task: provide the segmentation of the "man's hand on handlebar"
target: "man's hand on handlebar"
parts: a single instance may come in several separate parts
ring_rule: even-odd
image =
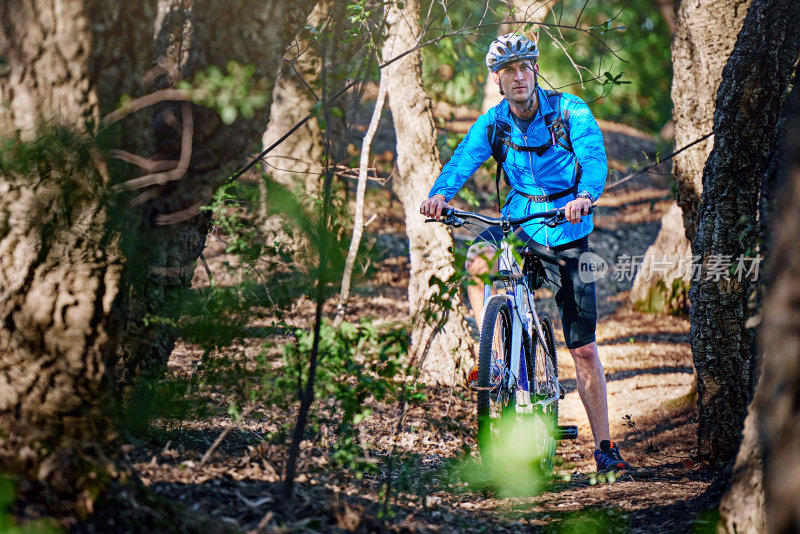
[[[565,204],[564,209],[565,217],[570,223],[575,224],[581,221],[581,217],[591,213],[592,202],[586,198],[577,198]]]
[[[423,201],[420,207],[420,213],[425,216],[436,220],[440,220],[443,208],[453,208],[447,203],[444,195],[435,195]]]

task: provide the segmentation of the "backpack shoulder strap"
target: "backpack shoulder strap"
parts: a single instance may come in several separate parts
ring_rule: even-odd
[[[506,149],[505,149],[508,130],[504,126],[496,121],[487,126],[487,138],[491,146],[492,156],[496,162],[501,163],[505,161],[506,157]]]
[[[556,110],[545,116],[545,121],[547,126],[550,131],[553,144],[557,144],[569,152],[574,153],[571,142],[569,128],[570,110],[562,110],[561,102],[562,98],[562,93],[555,90],[545,90],[550,106]]]
[[[495,121],[487,127],[487,137],[490,143],[492,151],[492,156],[496,163],[496,174],[495,178],[498,207],[498,211],[501,211],[499,188],[500,181],[502,176],[507,186],[510,186],[510,182],[503,170],[503,162],[505,161],[507,148],[505,142],[507,138],[506,132],[501,125]]]
[[[575,174],[575,180],[572,187],[577,190],[578,183],[582,174],[582,168],[575,155],[572,145],[570,136],[569,125],[570,109],[562,110],[562,93],[554,90],[546,91],[549,104],[558,111],[552,113],[553,119],[549,122],[546,116],[546,123],[550,131],[553,142],[573,154],[576,169]],[[553,98],[557,99],[554,106],[553,103]]]

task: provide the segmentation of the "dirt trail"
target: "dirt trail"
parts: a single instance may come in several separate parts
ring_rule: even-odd
[[[560,407],[560,423],[579,425],[579,439],[559,443],[556,481],[534,498],[502,498],[487,489],[475,489],[451,473],[470,467],[454,463],[465,445],[474,447],[475,394],[462,389],[429,388],[426,406],[412,409],[396,435],[397,408],[375,405],[373,415],[365,422],[371,455],[380,461],[393,451],[402,462],[393,469],[411,476],[405,491],[395,495],[394,516],[380,519],[379,477],[355,480],[328,466],[329,451],[318,442],[304,442],[293,518],[287,514],[278,494],[286,444],[267,439],[293,418],[273,406],[260,407],[223,441],[204,466],[200,460],[223,429],[233,425],[222,403],[213,412],[219,414],[199,421],[159,422],[150,440],[128,443],[124,450],[146,483],[161,494],[248,532],[369,532],[381,530],[404,532],[508,532],[553,531],[579,521],[593,532],[683,532],[703,523],[697,516],[715,503],[706,493],[712,476],[692,463],[695,444],[694,412],[686,396],[692,390],[692,368],[687,319],[647,315],[632,311],[626,297],[632,281],[612,273],[598,283],[599,307],[598,344],[607,378],[612,435],[631,464],[650,468],[649,478],[627,476],[613,483],[591,484],[593,443],[586,416],[575,389],[575,371],[557,323],[559,375],[568,392]],[[669,207],[669,177],[651,174],[612,190],[601,199],[591,243],[593,251],[613,265],[620,254],[641,255],[657,234],[660,216]],[[388,253],[380,262],[375,276],[361,284],[350,312],[356,317],[406,318],[408,313],[405,295],[408,274],[401,223],[385,205],[368,208],[382,215],[380,240]],[[643,147],[654,153],[653,141],[610,132],[606,134],[610,161],[618,161]],[[179,342],[169,362],[172,376],[185,376],[196,368],[202,354],[198,347]],[[298,303],[290,320],[309,321],[311,304]],[[226,256],[207,250],[210,269],[219,269]],[[261,342],[255,340],[243,352],[253,355]],[[205,278],[204,268],[198,267],[198,281]],[[553,304],[550,315],[557,318]]]

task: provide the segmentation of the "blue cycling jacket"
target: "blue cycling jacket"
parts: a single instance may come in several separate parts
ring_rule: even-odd
[[[508,149],[503,167],[512,187],[502,211],[505,216],[518,217],[531,213],[562,207],[575,198],[571,194],[549,203],[538,203],[516,193],[520,192],[532,195],[550,195],[570,188],[574,182],[576,170],[575,159],[581,164],[582,173],[576,192],[588,191],[596,200],[602,194],[608,170],[602,134],[588,106],[577,96],[562,93],[560,97],[561,116],[569,126],[569,134],[574,154],[558,145],[552,146],[539,156],[534,152],[526,152]],[[539,108],[526,132],[522,132],[513,121],[508,103],[505,99],[476,120],[433,185],[428,197],[442,193],[449,202],[472,174],[491,156],[491,145],[487,135],[487,127],[496,122],[510,125],[509,139],[518,145],[539,146],[550,142],[551,137],[544,118],[557,104],[559,97],[548,98],[543,89],[537,87]],[[593,229],[593,220],[590,214],[576,224],[564,224],[553,229],[545,227],[540,220],[533,220],[523,226],[526,233],[539,243],[546,246],[555,246],[567,243],[588,235]]]

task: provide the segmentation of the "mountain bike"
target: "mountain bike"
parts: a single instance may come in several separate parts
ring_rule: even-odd
[[[498,273],[490,275],[484,287],[484,316],[481,329],[478,371],[472,389],[477,390],[478,444],[483,462],[493,462],[503,453],[498,445],[506,441],[512,428],[521,423],[529,427],[535,443],[512,443],[512,447],[535,447],[538,452],[541,470],[546,473],[552,470],[557,440],[577,438],[577,426],[558,426],[558,402],[566,394],[558,379],[557,356],[552,322],[547,313],[536,311],[534,292],[542,287],[546,279],[543,261],[563,266],[563,260],[525,245],[515,256],[515,247],[508,241],[514,227],[535,219],[544,219],[544,224],[551,228],[567,222],[563,209],[550,210],[517,218],[494,218],[475,213],[446,208],[438,222],[454,227],[464,227],[476,235],[492,226],[500,226],[504,238],[493,244],[497,250],[494,260]]]

